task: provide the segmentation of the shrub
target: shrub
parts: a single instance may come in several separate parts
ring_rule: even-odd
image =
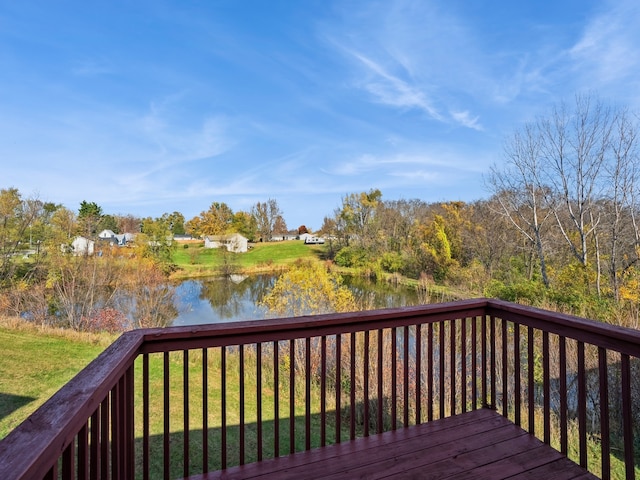
[[[348,246],[342,248],[336,255],[334,260],[337,265],[343,267],[349,267],[354,268],[367,266],[368,261],[368,252],[364,248],[358,247]]]
[[[401,271],[404,267],[404,262],[402,257],[399,253],[395,252],[387,252],[382,255],[380,262],[381,266],[384,271],[388,272],[393,273]]]
[[[491,297],[513,302],[524,303],[530,305],[538,305],[546,299],[547,292],[543,284],[537,281],[531,280],[525,280],[515,283],[506,284],[497,280],[491,280],[485,289],[485,296]]]

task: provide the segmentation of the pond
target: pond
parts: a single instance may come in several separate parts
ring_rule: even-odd
[[[273,275],[258,275],[254,276],[232,275],[232,276],[201,279],[185,280],[176,285],[176,304],[178,315],[171,325],[178,326],[246,320],[263,319],[267,317],[267,310],[257,304],[269,290],[277,278]],[[352,292],[358,304],[366,310],[416,305],[420,303],[419,295],[414,288],[386,283],[376,283],[357,277],[343,276],[344,283]]]

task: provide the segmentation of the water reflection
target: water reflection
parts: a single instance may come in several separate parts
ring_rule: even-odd
[[[211,278],[204,280],[187,280],[180,283],[176,288],[177,305],[179,313],[173,324],[174,326],[183,325],[190,325],[265,318],[266,310],[256,304],[273,281],[273,277],[269,276],[249,277],[233,275],[233,276]]]
[[[176,286],[176,305],[179,313],[173,323],[174,326],[190,325],[266,318],[268,312],[257,304],[272,286],[277,277],[273,275],[235,276],[218,277],[206,279],[186,280]],[[362,309],[372,309],[410,306],[420,303],[415,289],[385,283],[379,284],[361,278],[344,276],[344,284],[350,288]]]
[[[373,282],[368,279],[360,277],[343,276],[344,285],[350,289],[354,296],[358,305],[363,309],[368,310],[387,308],[394,308],[417,305],[419,301],[418,295],[416,290],[405,286],[382,282]]]

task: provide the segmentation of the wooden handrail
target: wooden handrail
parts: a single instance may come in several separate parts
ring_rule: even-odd
[[[140,353],[150,353],[180,350],[188,343],[188,348],[201,348],[295,339],[310,336],[332,335],[412,325],[419,323],[434,323],[451,319],[484,315],[488,304],[485,298],[427,305],[356,312],[326,314],[320,315],[233,322],[202,325],[140,330],[145,337]]]
[[[558,313],[499,300],[492,299],[487,301],[486,314],[515,322],[569,338],[640,358],[640,330],[632,329],[562,313]]]

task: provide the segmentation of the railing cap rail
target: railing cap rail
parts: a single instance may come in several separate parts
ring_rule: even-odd
[[[487,314],[513,321],[526,325],[597,346],[629,355],[640,357],[640,330],[610,324],[600,321],[592,320],[572,315],[549,311],[537,308],[494,299],[487,299]]]
[[[426,305],[365,311],[302,316],[201,325],[148,329],[142,330],[144,337],[143,352],[153,352],[166,351],[176,348],[175,343],[189,343],[189,348],[204,346],[215,337],[220,341],[216,346],[235,341],[242,343],[252,343],[258,341],[284,340],[309,336],[329,335],[397,326],[412,325],[468,316],[483,315],[488,304],[487,299],[471,299],[458,301]]]

